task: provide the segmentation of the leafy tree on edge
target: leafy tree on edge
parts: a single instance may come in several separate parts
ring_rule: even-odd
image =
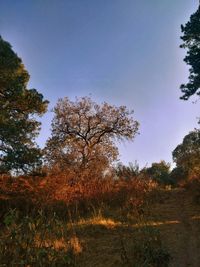
[[[34,141],[35,138],[38,134],[40,127],[40,123],[35,118],[35,114],[40,116],[46,112],[48,101],[44,100],[42,95],[35,89],[28,89],[27,84],[30,77],[23,64],[22,61],[12,49],[11,45],[0,37],[0,173],[12,171],[13,170],[26,172],[36,167],[39,162],[41,154],[40,150],[36,145]]]
[[[196,129],[185,136],[182,143],[176,147],[172,154],[173,155],[173,159],[178,167],[183,169],[182,170],[185,172],[187,177],[199,176],[200,174],[200,130]]]
[[[183,94],[180,99],[187,100],[191,97],[191,96],[196,94],[196,95],[200,96],[200,5],[197,10],[194,14],[191,15],[190,19],[185,25],[181,25],[181,29],[184,35],[180,38],[183,40],[183,44],[179,47],[186,49],[187,49],[187,54],[184,59],[184,60],[190,67],[189,71],[190,73],[189,78],[189,82],[186,84],[182,84],[181,86],[181,90]]]

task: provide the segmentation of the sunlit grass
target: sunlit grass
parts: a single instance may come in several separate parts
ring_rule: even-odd
[[[98,225],[105,226],[107,228],[113,228],[118,226],[122,226],[122,223],[120,221],[116,221],[110,218],[105,218],[101,216],[94,216],[94,217],[86,219],[82,219],[80,220],[76,223],[74,224],[77,226],[83,226],[94,225]]]

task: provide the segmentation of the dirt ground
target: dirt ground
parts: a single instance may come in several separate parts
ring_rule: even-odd
[[[168,192],[167,191],[164,197],[163,202],[152,207],[152,212],[156,218],[166,223],[159,226],[160,232],[163,238],[164,243],[166,244],[173,258],[170,267],[200,267],[200,205],[196,204],[194,200],[194,196],[190,195],[192,194],[186,190],[182,189],[175,189]]]
[[[192,195],[184,189],[174,189],[170,190],[163,190],[157,200],[149,206],[148,217],[146,224],[155,229],[159,229],[163,243],[170,253],[172,259],[170,263],[170,267],[200,267],[200,205],[195,204]],[[132,225],[113,220],[102,220],[100,219],[95,222],[82,224],[76,227],[76,231],[82,242],[85,249],[78,261],[79,266],[96,267],[117,267],[126,266],[124,256],[125,258],[123,245],[125,246],[125,250],[129,251],[129,243],[133,240],[136,228],[144,226],[132,223]]]

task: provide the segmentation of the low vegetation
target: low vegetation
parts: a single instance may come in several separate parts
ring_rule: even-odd
[[[109,176],[104,178],[104,180],[92,180],[70,184],[71,177],[62,176],[55,178],[54,183],[51,183],[54,177],[20,177],[16,178],[1,176],[1,216],[0,259],[2,266],[93,266],[94,259],[86,265],[87,260],[84,256],[88,254],[88,244],[86,244],[86,239],[98,237],[104,240],[104,235],[110,235],[114,230],[116,237],[116,250],[114,253],[117,259],[116,266],[160,266],[161,262],[164,266],[168,266],[170,259],[169,253],[162,243],[158,232],[145,226],[146,216],[145,214],[148,209],[148,195],[154,191],[157,186],[156,182],[143,180],[136,177],[128,179],[121,178],[113,179]],[[143,225],[142,228],[132,227],[133,223],[135,225]],[[100,261],[97,266],[103,266],[104,263]],[[106,251],[102,258],[108,256]],[[98,235],[102,233],[102,238]]]

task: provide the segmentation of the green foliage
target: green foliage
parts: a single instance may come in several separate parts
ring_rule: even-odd
[[[195,176],[199,176],[200,174],[200,130],[196,129],[185,136],[182,143],[176,147],[174,151],[172,153],[174,162],[176,163],[177,167],[180,167],[185,173],[187,178],[188,177]]]
[[[72,250],[68,245],[66,238],[67,237],[62,224],[54,215],[51,219],[47,219],[42,212],[39,212],[37,216],[34,218],[27,216],[20,218],[19,213],[15,210],[10,210],[4,217],[5,230],[1,230],[0,237],[0,260],[1,266],[18,266],[45,267],[53,266],[54,267],[61,266],[59,267],[75,266],[75,255]],[[62,240],[62,246],[56,248],[55,241]]]
[[[173,182],[174,180],[174,184],[176,184],[181,181],[185,179],[187,177],[187,173],[188,172],[184,171],[184,169],[180,166],[178,167],[173,168],[170,174],[170,177]]]
[[[181,29],[184,35],[180,38],[183,40],[183,44],[179,47],[187,49],[187,54],[184,59],[184,60],[190,67],[189,71],[190,73],[189,78],[189,82],[186,84],[182,84],[181,86],[181,90],[183,94],[181,98],[181,99],[188,100],[192,95],[197,94],[195,95],[200,95],[200,41],[200,7],[198,7],[197,11],[193,14],[191,15],[190,19],[185,25],[181,25]]]
[[[170,184],[173,182],[170,179],[170,164],[165,162],[166,161],[162,161],[158,163],[152,163],[152,166],[143,170],[142,171],[148,175],[150,176],[150,178],[161,184]]]
[[[130,162],[128,166],[126,166],[121,163],[119,163],[115,169],[116,173],[119,178],[124,178],[129,179],[135,177],[137,177],[139,174],[139,166],[136,161],[135,164],[131,163]]]
[[[46,110],[48,101],[44,100],[42,94],[38,93],[36,89],[27,90],[27,84],[29,80],[29,75],[24,66],[22,61],[12,49],[11,45],[0,37],[0,173],[7,172],[11,170],[21,170],[26,171],[36,167],[39,162],[39,158],[41,157],[41,153],[38,147],[34,144],[34,139],[38,134],[40,127],[40,123],[35,119],[34,115],[42,115]]]

